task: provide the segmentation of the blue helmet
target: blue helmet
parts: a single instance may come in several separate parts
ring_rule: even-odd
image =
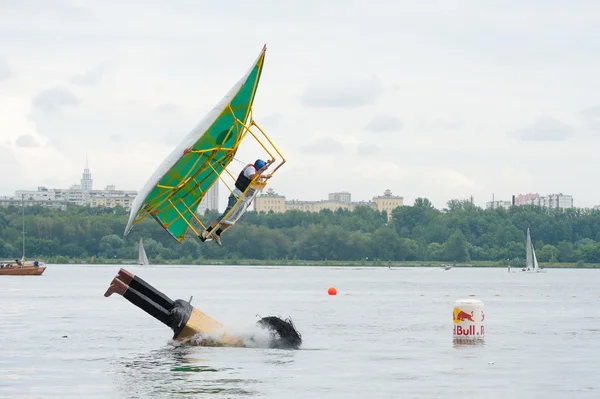
[[[261,159],[257,159],[254,164],[254,167],[258,170],[262,169],[266,164],[266,162],[265,161]]]

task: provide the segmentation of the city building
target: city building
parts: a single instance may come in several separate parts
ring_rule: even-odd
[[[91,177],[90,168],[89,170],[87,155],[86,156],[86,161],[81,181],[80,189],[87,192],[92,191],[93,187],[93,181]]]
[[[293,200],[289,201],[285,201],[285,206],[286,210],[298,210],[308,212],[318,212],[325,209],[333,211],[340,209],[353,210],[355,206],[351,203],[347,203],[343,202],[326,200],[316,201],[306,201]]]
[[[218,211],[219,197],[219,180],[217,180],[211,187],[203,198],[198,206],[196,213],[200,215],[204,215],[207,210]]]
[[[514,194],[512,197],[512,205],[516,206],[527,205],[539,205],[539,198],[540,198],[539,194],[535,193],[530,193],[528,194],[520,194],[516,196]]]
[[[88,205],[91,207],[111,207],[121,206],[126,209],[130,209],[132,203],[137,194],[137,191],[127,190],[116,190],[115,185],[109,185],[103,190],[93,190],[93,182],[91,173],[86,159],[85,167],[79,184],[75,184],[67,189],[49,189],[43,186],[39,186],[36,190],[17,190],[14,197],[0,197],[0,206],[9,206],[15,202],[19,203],[23,198],[25,206],[37,205],[62,209],[66,209],[66,204],[71,203],[83,206]]]
[[[91,191],[86,191],[82,190],[80,185],[73,185],[68,189],[52,189],[54,192],[56,200],[61,200],[83,206],[87,205],[89,203]]]
[[[329,201],[336,202],[349,203],[347,204],[351,203],[351,193],[347,192],[336,192],[334,193],[329,193]]]
[[[0,196],[0,206],[5,208],[10,206],[14,206],[21,207],[22,205],[27,206],[40,206],[46,208],[58,209],[62,210],[66,210],[67,204],[65,201],[60,201],[51,199],[39,200],[30,199],[23,196]]]
[[[512,204],[516,206],[527,205],[533,205],[550,208],[560,208],[562,209],[573,208],[573,197],[570,195],[563,195],[562,193],[554,194],[550,194],[546,196],[541,196],[537,193],[530,193],[528,194],[521,195],[515,196],[513,194]]]
[[[328,200],[313,201],[295,200],[286,200],[285,196],[276,193],[273,189],[269,188],[266,192],[256,197],[254,201],[254,210],[258,212],[267,212],[271,211],[279,213],[283,213],[290,210],[297,210],[305,212],[318,212],[325,209],[333,211],[340,209],[353,210],[359,206],[366,206],[381,212],[386,211],[388,215],[388,221],[391,217],[391,211],[397,207],[403,205],[403,198],[392,194],[390,190],[386,190],[383,195],[374,197],[372,201],[367,201],[351,202],[351,193],[347,192],[341,192],[329,193]]]
[[[117,206],[120,206],[128,210],[130,209],[131,205],[137,194],[137,191],[116,190],[115,185],[109,185],[103,190],[93,190],[89,191],[88,202],[91,207],[102,207],[113,208]]]
[[[86,205],[89,200],[90,192],[81,190],[79,185],[74,185],[67,189],[48,189],[43,186],[38,186],[37,191],[31,190],[17,190],[15,193],[15,198],[19,199],[24,196],[26,200],[33,201],[42,201],[53,200],[74,203],[80,205]]]
[[[557,194],[551,194],[540,198],[540,205],[544,207],[553,208],[563,208],[561,209],[573,208],[573,197],[570,195],[564,195],[561,193]]]
[[[285,196],[280,195],[275,192],[272,188],[268,188],[266,192],[259,195],[255,198],[254,203],[254,210],[257,212],[266,212],[272,211],[278,213],[284,213],[286,210],[286,205]]]
[[[386,211],[387,213],[388,221],[391,220],[392,210],[403,206],[403,197],[397,196],[392,195],[391,190],[387,189],[383,195],[374,197],[373,200],[376,206],[376,209],[380,212]]]
[[[37,191],[21,190],[16,190],[14,198],[20,201],[23,196],[26,200],[33,201],[40,201],[55,200],[55,194],[54,190],[49,190],[43,186],[38,186]],[[12,196],[7,198],[13,198]]]

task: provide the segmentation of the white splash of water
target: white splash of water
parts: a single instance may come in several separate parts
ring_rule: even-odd
[[[191,345],[198,346],[235,346],[253,348],[269,348],[272,338],[271,332],[259,326],[248,326],[239,328],[231,327],[211,330],[209,333],[201,333],[194,335],[190,341]]]

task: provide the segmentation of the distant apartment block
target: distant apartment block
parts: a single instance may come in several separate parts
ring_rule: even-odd
[[[334,193],[329,193],[329,201],[347,203],[351,203],[351,193],[347,192],[336,192]]]
[[[512,205],[516,206],[527,205],[539,205],[539,201],[540,195],[536,193],[528,193],[530,194],[525,194],[513,195],[512,200]]]
[[[387,189],[382,196],[377,196],[372,199],[375,204],[375,208],[380,212],[387,211],[388,221],[391,220],[391,217],[393,209],[403,206],[403,197],[397,196],[392,195],[391,190]]]
[[[293,200],[285,201],[285,210],[298,210],[308,212],[318,212],[326,209],[334,211],[339,209],[354,210],[355,205],[351,203],[346,203],[338,201],[323,200],[319,201],[311,201]]]
[[[558,194],[552,194],[542,197],[541,198],[540,205],[545,207],[552,208],[561,208],[565,209],[574,207],[573,202],[573,197],[570,195],[564,195],[562,193]]]
[[[366,206],[381,212],[386,211],[388,215],[388,221],[391,217],[391,211],[397,207],[403,206],[403,197],[392,195],[391,190],[386,190],[383,195],[374,197],[372,201],[351,202],[351,193],[345,192],[330,193],[327,200],[313,201],[291,200],[286,200],[285,196],[276,193],[273,189],[269,188],[266,193],[257,196],[254,202],[254,209],[258,212],[267,212],[272,211],[278,213],[283,213],[289,210],[297,210],[307,212],[318,212],[325,209],[334,211],[338,209],[343,209],[352,210],[359,206]]]
[[[85,205],[89,200],[89,192],[85,192],[81,190],[79,185],[74,185],[69,189],[49,189],[43,186],[39,186],[36,191],[32,190],[17,190],[14,197],[17,201],[23,198],[27,201],[31,202],[34,205],[43,205],[42,203],[49,201],[55,201],[65,203],[69,202],[78,204],[79,205]]]
[[[205,210],[218,211],[219,199],[219,181],[217,180],[211,187],[201,201],[197,209],[196,213],[202,216],[207,211]]]
[[[256,197],[254,203],[254,209],[258,212],[266,212],[272,211],[276,213],[284,213],[286,210],[286,205],[285,196],[280,195],[275,192],[272,188],[268,188],[266,192]]]
[[[36,205],[61,209],[66,209],[66,203],[72,203],[83,206],[88,205],[91,207],[107,207],[111,208],[119,206],[129,210],[133,201],[137,194],[137,191],[125,190],[117,190],[114,185],[109,185],[103,190],[93,190],[93,181],[86,161],[86,163],[80,184],[75,184],[67,189],[51,189],[41,186],[34,190],[17,190],[14,197],[0,197],[0,206],[10,206],[9,204],[20,203],[24,200],[24,206],[31,206]]]
[[[116,190],[115,185],[109,185],[103,190],[93,190],[89,191],[89,197],[88,202],[91,207],[104,207],[113,208],[117,206],[120,206],[128,210],[130,209],[133,201],[137,195],[137,191]]]
[[[533,205],[550,208],[560,208],[562,209],[573,208],[573,197],[570,195],[563,195],[562,193],[554,194],[550,194],[546,196],[541,196],[537,193],[531,193],[522,195],[513,196],[512,202],[514,206]]]
[[[117,206],[121,206],[126,209],[130,209],[132,203],[138,191],[116,190],[115,185],[109,185],[103,190],[95,190],[85,191],[81,189],[79,185],[75,185],[68,189],[48,189],[45,187],[38,187],[37,191],[21,190],[17,190],[14,197],[9,197],[18,202],[24,197],[26,206],[32,205],[51,206],[57,208],[66,208],[66,203],[72,203],[83,206],[88,205],[91,207],[107,207],[112,208]],[[52,205],[53,204],[64,204],[64,206]]]
[[[26,198],[23,196],[0,196],[0,207],[5,208],[11,206],[15,206],[19,207],[23,205],[26,206],[33,206],[38,205],[47,208],[66,210],[67,204],[65,201],[53,200],[52,199],[38,200]]]

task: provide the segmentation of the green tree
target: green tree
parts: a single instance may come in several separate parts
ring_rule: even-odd
[[[445,260],[450,261],[464,262],[469,259],[467,248],[467,244],[462,232],[459,230],[453,233],[448,239],[444,245],[445,249]]]
[[[565,241],[560,241],[557,247],[558,253],[558,260],[561,262],[571,262],[575,261],[575,256],[573,250],[573,245],[571,242]]]
[[[552,245],[547,244],[542,247],[541,251],[536,251],[536,256],[539,262],[556,262],[558,259],[558,249]]]
[[[34,207],[25,208],[26,254],[28,258],[58,259],[62,257],[89,261],[92,256],[99,262],[102,258],[136,260],[139,239],[143,238],[147,253],[152,263],[168,262],[201,263],[203,259],[236,262],[242,259],[288,259],[358,261],[367,259],[464,261],[470,259],[505,263],[507,259],[525,259],[525,232],[530,228],[539,262],[569,262],[600,263],[600,211],[577,209],[545,209],[534,205],[484,210],[467,201],[450,200],[445,210],[439,211],[425,198],[418,198],[413,205],[394,209],[389,224],[385,214],[366,206],[360,206],[351,211],[345,210],[313,212],[290,211],[285,213],[258,213],[250,211],[233,227],[224,234],[222,248],[211,242],[203,243],[190,231],[182,243],[175,240],[150,217],[136,224],[128,236],[122,236],[129,215],[124,209],[92,208],[70,204],[65,211]],[[23,218],[19,205],[0,209],[0,256],[9,259],[21,256]],[[209,211],[199,218],[205,223],[211,223],[219,212]]]

